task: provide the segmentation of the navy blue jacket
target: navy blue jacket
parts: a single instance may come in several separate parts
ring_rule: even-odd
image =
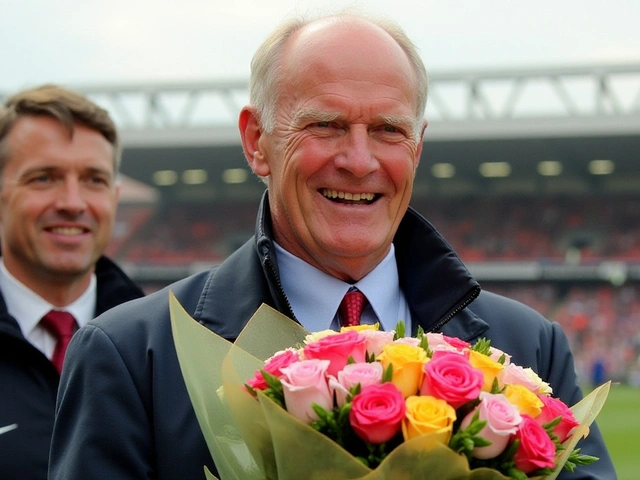
[[[7,480],[46,480],[50,441],[53,428],[56,398],[60,376],[48,358],[24,338],[17,321],[8,314],[4,298],[0,296],[0,427],[17,423],[19,427],[0,436],[0,478]],[[112,307],[125,301],[140,297],[143,293],[117,266],[105,257],[101,257],[96,266],[97,288],[96,315],[100,314]]]
[[[259,305],[265,303],[295,319],[280,283],[270,227],[267,198],[261,204],[255,236],[217,267],[182,280],[161,291],[111,310],[81,330],[74,338],[67,355],[71,360],[62,377],[53,439],[50,475],[51,480],[121,479],[203,480],[203,464],[213,470],[213,464],[190,403],[177,360],[169,322],[168,290],[172,291],[193,318],[225,338],[234,340]],[[471,341],[481,336],[491,339],[493,345],[512,354],[512,361],[523,366],[530,366],[552,385],[556,394],[571,405],[581,398],[567,341],[559,326],[551,323],[530,308],[507,298],[483,292],[449,245],[423,217],[409,208],[394,240],[401,285],[411,309],[412,324],[422,326],[425,331],[439,331]],[[581,468],[578,475],[560,478],[615,479],[613,468],[599,432],[594,427],[582,451],[602,457],[593,468]]]

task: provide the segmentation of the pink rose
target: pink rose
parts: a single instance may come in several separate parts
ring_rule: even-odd
[[[260,370],[256,371],[253,378],[246,383],[255,390],[263,390],[269,387],[268,386],[262,374],[261,370],[263,370],[276,377],[281,378],[282,376],[281,369],[290,365],[300,360],[297,350],[289,348],[275,354],[266,361],[264,367]]]
[[[420,343],[420,340],[414,337],[402,337],[393,341],[393,343],[406,345],[414,347],[418,347]]]
[[[469,348],[470,344],[454,337],[450,337],[440,333],[434,333],[430,332],[425,334],[428,342],[428,346],[431,351],[452,351],[461,353]]]
[[[318,418],[312,407],[313,403],[329,411],[333,405],[332,397],[327,382],[326,373],[329,366],[329,360],[314,360],[299,361],[281,369],[284,376],[281,380],[283,388],[286,409],[293,416],[308,424]]]
[[[504,395],[480,392],[480,404],[464,418],[460,425],[460,429],[464,429],[468,427],[476,411],[478,412],[479,420],[487,422],[485,426],[477,435],[493,443],[487,446],[474,448],[473,452],[473,456],[480,459],[487,459],[494,458],[504,451],[511,437],[516,433],[518,425],[521,423],[522,419],[517,407],[511,404]]]
[[[425,375],[420,390],[420,395],[430,395],[444,400],[456,409],[467,402],[477,399],[484,382],[484,377],[481,371],[473,368],[466,356],[443,350],[434,352],[432,359],[424,365]]]
[[[507,354],[501,350],[491,346],[490,349],[490,353],[489,357],[493,360],[497,362],[504,356],[504,361],[503,365],[508,366],[511,362],[511,355]]]
[[[402,393],[391,382],[377,385],[371,385],[362,389],[361,393],[354,397],[349,417],[351,425],[358,437],[369,443],[376,444],[387,442],[397,434],[401,427],[402,420],[405,416],[406,406]]]
[[[463,350],[469,348],[470,348],[471,344],[460,339],[456,337],[452,337],[445,335],[443,335],[444,340],[449,344],[459,350]]]
[[[456,347],[450,344],[442,333],[432,333],[430,332],[425,334],[427,338],[428,344],[428,348],[432,351],[439,351],[443,350],[450,351],[459,351]]]
[[[355,331],[352,330],[334,335],[330,335],[308,344],[304,347],[303,351],[305,359],[316,359],[329,360],[330,364],[328,371],[329,375],[336,376],[339,371],[343,369],[350,356],[357,363],[365,362],[366,342],[365,337]]]
[[[539,398],[544,404],[541,413],[534,419],[541,425],[549,422],[560,416],[562,419],[556,427],[554,428],[553,433],[558,436],[561,443],[565,441],[573,431],[579,424],[576,420],[573,413],[566,404],[559,399],[544,395],[540,395]]]
[[[337,378],[329,375],[329,388],[335,392],[337,405],[342,405],[346,402],[346,397],[349,393],[349,389],[359,384],[363,388],[370,385],[380,384],[382,379],[383,371],[382,364],[375,362],[373,363],[360,363],[348,364],[338,374]]]
[[[555,459],[556,449],[555,445],[546,432],[534,419],[527,415],[522,415],[522,421],[516,433],[516,438],[520,440],[520,445],[514,457],[515,466],[526,474],[542,468],[553,468],[555,465]]]
[[[539,389],[539,385],[535,380],[531,369],[527,369],[515,364],[508,364],[498,375],[499,383],[501,386],[506,384],[517,385],[521,385],[531,392],[538,393]]]
[[[358,333],[365,337],[366,341],[366,350],[370,355],[373,354],[377,356],[381,353],[384,346],[385,345],[393,342],[394,333],[395,332],[391,331],[367,330],[363,330]]]

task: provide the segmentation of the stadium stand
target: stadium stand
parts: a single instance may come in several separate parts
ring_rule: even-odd
[[[640,261],[640,210],[637,206],[638,199],[632,197],[538,198],[506,197],[484,198],[471,197],[460,199],[431,199],[413,203],[414,207],[435,225],[465,261],[519,261],[526,260],[562,262],[577,254],[581,262],[604,260]],[[153,208],[149,206],[124,205],[120,208],[114,241],[109,252],[124,261],[139,262],[153,261],[168,264],[187,264],[193,262],[218,262],[252,234],[256,205],[252,203],[193,203],[158,207],[152,217]]]
[[[500,197],[447,199],[437,198],[415,202],[414,206],[433,223],[450,242],[470,268],[477,262],[502,263],[525,261],[563,265],[568,263],[591,264],[612,261],[640,264],[640,211],[633,196],[611,197],[570,197],[548,198]],[[600,374],[623,382],[635,377],[640,356],[640,283],[634,278],[618,284],[590,278],[586,281],[535,281],[481,280],[483,287],[522,301],[550,319],[561,323],[575,352],[578,372],[585,383],[597,382]],[[119,211],[114,240],[109,251],[125,264],[183,266],[185,276],[190,265],[196,264],[198,269],[217,263],[250,237],[254,226],[256,203],[239,202],[235,203],[184,203],[155,207],[147,205],[123,205]],[[147,291],[163,287],[163,281],[148,281]]]

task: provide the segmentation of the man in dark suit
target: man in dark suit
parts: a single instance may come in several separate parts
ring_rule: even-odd
[[[47,476],[49,449],[54,419],[56,397],[66,345],[75,330],[115,305],[142,296],[142,291],[113,263],[102,254],[111,236],[119,193],[117,178],[120,154],[116,128],[107,112],[79,94],[56,86],[48,85],[20,92],[8,99],[0,109],[0,363],[0,427],[6,432],[0,435],[0,478],[21,480],[45,480]]]

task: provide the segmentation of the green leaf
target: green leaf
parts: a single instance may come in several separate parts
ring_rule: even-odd
[[[272,375],[265,370],[260,370],[263,377],[268,386],[268,388],[264,390],[265,395],[266,395],[279,405],[284,408],[286,408],[283,389],[281,382],[276,376]]]
[[[570,454],[563,468],[565,470],[572,472],[578,466],[588,465],[600,459],[594,456],[580,454],[580,448],[577,448]]]
[[[433,351],[429,350],[429,345],[428,338],[423,329],[420,325],[417,330],[417,334],[416,338],[420,341],[419,342],[418,346],[424,350],[427,356],[427,357],[431,358],[433,355]]]
[[[403,321],[400,320],[396,325],[394,337],[394,341],[405,336],[406,329]]]
[[[393,377],[393,365],[389,364],[387,368],[384,370],[382,379],[382,383],[384,383],[391,382]]]
[[[479,413],[476,411],[473,416],[471,421],[467,428],[458,430],[451,438],[449,442],[449,447],[456,452],[465,454],[470,460],[472,457],[472,452],[474,448],[487,446],[491,445],[491,442],[477,434],[486,426],[487,422],[479,419]]]
[[[349,390],[349,394],[347,397],[347,402],[351,402],[352,398],[360,393],[362,389],[361,384],[359,381],[356,385],[352,386]]]
[[[509,469],[508,469],[506,473],[511,478],[515,480],[527,480],[528,478],[527,474],[526,474],[522,471],[514,467]]]
[[[480,338],[471,348],[471,350],[483,354],[487,356],[490,356],[491,350],[490,351],[491,341],[485,338]]]
[[[244,385],[247,391],[255,398],[257,398],[257,391],[252,387],[248,384],[245,383]]]
[[[504,389],[505,391],[506,385],[504,388],[500,388],[499,383],[497,377],[495,377],[492,383],[490,394],[498,394],[503,393]]]

